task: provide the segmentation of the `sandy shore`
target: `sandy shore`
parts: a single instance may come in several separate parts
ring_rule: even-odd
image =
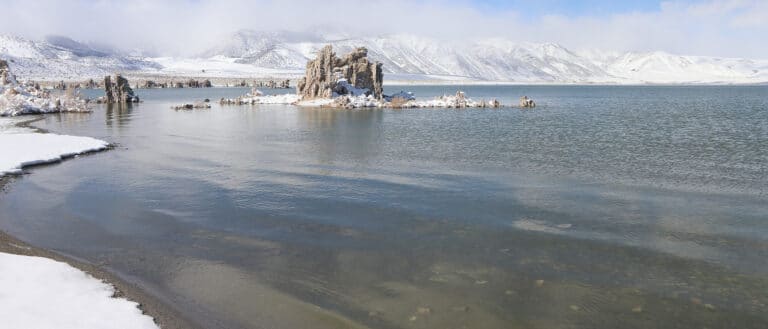
[[[64,262],[101,280],[114,286],[115,290],[115,297],[125,298],[138,303],[141,310],[146,314],[152,317],[159,326],[165,329],[202,328],[185,317],[174,308],[136,286],[123,280],[106,270],[92,264],[65,256],[55,252],[30,245],[0,230],[0,252],[28,256],[44,257]],[[9,191],[9,186],[16,178],[12,176],[2,176],[0,180],[0,198]],[[18,125],[43,131],[41,129],[31,126],[30,123],[39,120],[39,118],[20,123]]]

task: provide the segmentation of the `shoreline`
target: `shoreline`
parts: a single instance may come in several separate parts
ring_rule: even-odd
[[[138,308],[142,313],[152,317],[154,321],[160,328],[166,329],[203,328],[183,315],[169,303],[162,301],[144,289],[119,277],[119,275],[108,270],[83,260],[62,254],[56,251],[38,247],[25,242],[10,234],[0,228],[0,253],[5,253],[24,256],[41,257],[65,263],[113,287],[115,291],[113,298],[124,298],[136,303]],[[10,192],[10,188],[13,180],[18,179],[20,175],[5,175],[0,177],[0,199],[5,194]],[[32,129],[37,133],[48,133],[47,130],[33,126],[32,123],[41,120],[42,116],[19,122],[15,126]],[[37,168],[58,163],[54,162],[29,166],[25,166],[23,169]],[[110,142],[110,147],[101,151],[108,151],[114,146]],[[100,151],[84,153],[80,155],[94,154]],[[74,157],[63,157],[63,161]]]
[[[138,307],[141,312],[153,318],[154,322],[162,329],[202,328],[180,314],[180,312],[133,284],[127,282],[108,271],[95,265],[68,257],[51,250],[36,247],[24,242],[0,229],[0,253],[5,253],[25,256],[42,257],[65,263],[89,275],[114,287],[114,298],[124,298],[139,304]],[[5,194],[8,183],[8,179],[0,179],[0,188]]]
[[[768,86],[768,81],[640,81],[520,81],[498,80],[482,80],[464,77],[446,76],[426,76],[418,78],[410,79],[399,77],[393,77],[385,81],[383,86],[569,86],[632,87],[648,86],[653,87],[722,87],[726,86],[743,87]],[[170,73],[166,74],[149,72],[134,72],[128,71],[123,74],[131,83],[137,87],[148,81],[161,82],[185,82],[191,80],[211,80],[212,87],[225,88],[245,87],[250,89],[253,82],[266,82],[272,80],[291,80],[290,88],[274,88],[279,90],[286,89],[295,90],[295,82],[302,77],[303,73],[279,75],[222,75],[200,74],[191,72],[183,73]],[[103,77],[82,76],[74,78],[70,77],[45,78],[35,77],[19,77],[19,79],[38,82],[45,87],[50,88],[61,82],[68,84],[81,84],[90,80],[101,81]],[[172,86],[167,89],[184,89],[193,87],[176,88]],[[244,81],[247,86],[239,86]]]

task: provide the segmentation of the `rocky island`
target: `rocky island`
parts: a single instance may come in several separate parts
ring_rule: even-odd
[[[367,59],[368,52],[366,48],[362,47],[356,49],[342,58],[337,57],[331,46],[327,45],[319,51],[316,59],[308,62],[306,68],[306,75],[298,82],[297,91],[302,100],[308,100],[320,98],[329,98],[341,96],[371,96],[375,99],[381,100],[383,91],[383,79],[382,64],[378,62],[372,62]]]
[[[255,87],[249,94],[233,99],[220,99],[220,105],[292,104],[300,106],[342,108],[501,108],[501,104],[497,99],[474,101],[461,91],[451,95],[444,95],[431,100],[417,100],[412,93],[404,91],[387,96],[383,92],[383,64],[368,59],[368,50],[360,46],[342,57],[338,57],[331,46],[327,45],[318,51],[317,57],[307,63],[305,76],[298,81],[295,95],[265,95]]]
[[[139,97],[134,92],[127,79],[118,74],[114,78],[114,83],[109,75],[104,78],[105,96],[96,102],[111,104],[118,103],[136,103],[140,101]]]

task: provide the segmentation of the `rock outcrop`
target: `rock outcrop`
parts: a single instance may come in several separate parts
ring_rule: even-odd
[[[536,105],[534,101],[526,96],[522,96],[520,99],[520,107],[527,108],[532,108],[536,107]]]
[[[361,95],[372,96],[376,99],[382,99],[383,83],[382,63],[368,61],[367,49],[361,47],[341,58],[337,57],[329,44],[319,51],[316,59],[308,62],[306,68],[306,75],[297,83],[297,94],[304,100],[319,98],[330,98],[341,95],[357,96]]]
[[[131,88],[127,79],[118,74],[119,75],[115,75],[115,81],[113,82],[110,76],[106,76],[104,80],[105,96],[104,102],[109,104],[118,103],[132,103],[139,102],[139,97],[135,95],[133,89]]]

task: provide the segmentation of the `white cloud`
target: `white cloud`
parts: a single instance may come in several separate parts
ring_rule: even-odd
[[[530,18],[524,9],[489,11],[488,6],[478,7],[468,1],[442,0],[409,1],[403,0],[353,2],[337,0],[316,1],[302,0],[288,1],[266,0],[257,1],[237,0],[185,0],[151,1],[80,0],[66,1],[44,0],[32,1],[0,0],[3,16],[0,20],[0,32],[35,37],[51,34],[67,35],[80,40],[106,42],[126,48],[149,48],[167,52],[192,54],[211,47],[221,38],[238,29],[268,30],[273,29],[300,30],[323,28],[350,31],[363,34],[410,33],[448,39],[499,36],[515,41],[556,42],[572,48],[589,48],[644,51],[659,50],[685,54],[768,58],[768,45],[762,40],[768,33],[768,0],[718,0],[692,3],[679,1],[662,3],[656,11],[639,11],[606,15],[538,15]]]

